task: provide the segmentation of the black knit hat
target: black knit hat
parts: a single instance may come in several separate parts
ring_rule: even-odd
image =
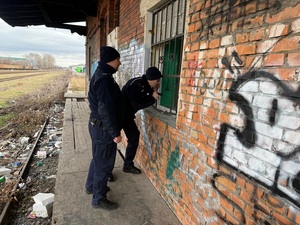
[[[100,61],[105,63],[110,62],[118,58],[120,58],[120,54],[119,53],[115,48],[108,46],[104,46],[100,48]]]
[[[146,76],[147,80],[156,80],[162,77],[162,75],[158,68],[156,67],[149,67],[146,71]]]

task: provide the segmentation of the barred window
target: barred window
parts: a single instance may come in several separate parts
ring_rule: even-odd
[[[183,51],[184,29],[185,22],[186,0],[173,0],[157,10],[153,13],[152,41],[151,50],[151,64],[157,67],[161,70],[163,75],[160,91],[162,95],[158,104],[158,108],[162,108],[172,113],[177,113],[177,107],[181,66],[182,56]]]

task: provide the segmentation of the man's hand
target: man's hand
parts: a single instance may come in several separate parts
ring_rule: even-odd
[[[122,140],[121,134],[120,136],[114,138],[113,141],[116,143],[120,143]]]
[[[152,95],[152,97],[153,97],[157,100],[159,96],[159,95],[157,91],[154,91]]]

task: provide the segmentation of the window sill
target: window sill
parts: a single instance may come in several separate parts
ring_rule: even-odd
[[[174,128],[176,128],[176,115],[171,113],[165,112],[162,111],[158,109],[153,106],[144,109],[145,112],[153,117],[155,117],[162,121],[163,122],[173,127]]]

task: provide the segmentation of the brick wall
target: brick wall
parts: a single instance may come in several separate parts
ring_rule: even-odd
[[[120,72],[121,76],[120,87],[128,80],[133,77],[141,76],[144,72],[144,58],[143,60],[144,46],[143,42],[144,24],[143,19],[140,15],[139,7],[140,5],[140,1],[133,0],[120,1],[120,18],[119,41],[119,49],[121,56],[121,60],[122,64],[120,68]]]
[[[183,224],[300,224],[300,179],[299,147],[300,143],[299,76],[300,56],[299,52],[300,30],[300,1],[228,1],[210,1],[190,0],[187,33],[181,77],[179,106],[176,127],[171,126],[161,120],[158,116],[141,112],[137,118],[142,137],[137,157],[140,165]]]
[[[93,71],[91,70],[93,70],[100,58],[100,40],[99,19],[94,17],[91,17],[87,19],[87,33],[86,40],[87,38],[86,45],[86,56],[87,74],[90,75]],[[94,67],[93,68],[89,68],[88,64],[90,67]]]
[[[299,155],[300,138],[299,81],[300,55],[299,51],[300,31],[300,1],[250,0],[188,0],[187,25],[180,83],[180,93],[175,125],[157,114],[146,111],[140,111],[137,116],[137,123],[141,132],[140,144],[136,159],[138,163],[182,223],[187,225],[200,224],[300,224],[300,168]],[[145,64],[143,56],[145,49],[143,36],[145,19],[140,13],[140,1],[128,0],[120,0],[119,48],[122,64],[120,68],[121,83],[143,73]],[[101,36],[90,42],[96,46]]]

